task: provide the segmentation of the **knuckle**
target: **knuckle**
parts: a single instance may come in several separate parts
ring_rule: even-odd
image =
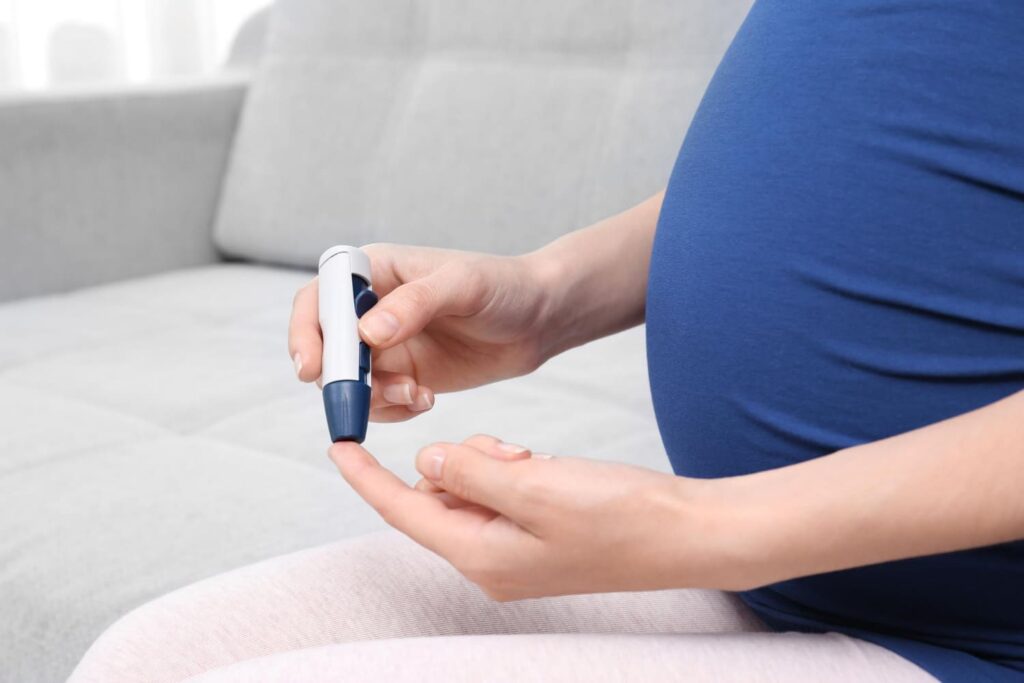
[[[378,261],[383,260],[386,256],[387,252],[394,246],[384,242],[376,242],[365,245],[359,248],[369,257],[371,263],[371,267]]]
[[[378,273],[388,270],[393,266],[396,256],[402,252],[402,246],[390,242],[373,242],[369,244],[359,247],[370,259],[370,268],[375,279]]]
[[[381,275],[389,270],[397,246],[393,244],[384,242],[376,242],[364,245],[360,248],[367,256],[370,262],[371,272],[371,277],[374,282],[378,282]]]

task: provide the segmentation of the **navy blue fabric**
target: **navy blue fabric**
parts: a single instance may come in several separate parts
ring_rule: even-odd
[[[655,241],[647,304],[649,370],[657,417],[675,472],[696,477],[722,477],[787,465],[940,421],[1024,389],[1024,2],[980,0],[762,0],[755,5],[718,69],[683,145],[669,186]],[[1024,542],[790,580],[744,595],[749,604],[775,628],[851,633],[891,648],[945,681],[1024,680]]]

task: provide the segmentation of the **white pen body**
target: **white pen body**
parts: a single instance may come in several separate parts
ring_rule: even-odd
[[[371,356],[369,347],[361,341],[358,331],[358,318],[377,302],[371,287],[369,259],[360,249],[347,246],[335,246],[323,253],[319,263],[319,319],[323,341],[321,385],[328,426],[332,441],[355,441],[361,443],[365,438],[370,410],[371,388]]]
[[[352,276],[361,277],[366,283],[370,284],[370,269],[368,257],[356,247],[337,246],[328,250],[321,256],[319,270],[319,319],[324,343],[322,361],[322,385],[341,380],[360,380],[358,319],[355,311]],[[369,385],[369,376],[365,379]]]

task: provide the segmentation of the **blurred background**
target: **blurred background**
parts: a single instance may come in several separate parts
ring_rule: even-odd
[[[267,0],[0,0],[0,92],[44,90],[69,86],[126,83],[144,83],[206,74],[245,56],[230,53],[233,38],[258,11],[268,4]]]

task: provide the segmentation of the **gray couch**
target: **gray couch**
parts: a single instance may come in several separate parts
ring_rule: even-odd
[[[327,438],[318,392],[295,381],[284,343],[291,298],[324,246],[340,242],[395,241],[507,252],[529,250],[566,231],[627,207],[665,185],[677,149],[706,82],[747,8],[747,0],[517,0],[281,0],[271,16],[266,46],[251,75],[233,71],[200,83],[106,92],[0,97],[0,522],[0,682],[62,681],[94,638],[120,614],[171,589],[252,561],[380,528],[382,524],[344,484],[325,457]],[[666,470],[647,392],[642,328],[594,343],[555,359],[533,375],[464,394],[442,395],[432,413],[400,425],[372,425],[366,446],[407,479],[413,477],[412,454],[423,443],[486,431],[540,450],[627,461]]]

